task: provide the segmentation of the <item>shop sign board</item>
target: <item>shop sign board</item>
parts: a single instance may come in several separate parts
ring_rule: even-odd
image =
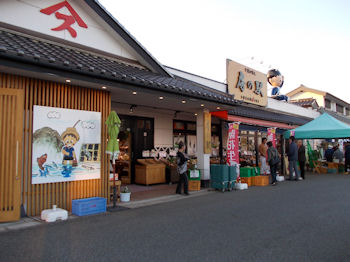
[[[211,144],[211,116],[210,112],[206,111],[203,112],[204,130],[204,154],[211,154],[212,149]]]
[[[84,111],[42,106],[34,106],[33,115],[33,133],[32,156],[32,184],[37,184],[63,182],[81,180],[96,179],[100,179],[100,174],[101,150],[101,112]]]
[[[273,143],[273,147],[276,147],[276,128],[268,128],[267,131],[268,131],[267,134],[267,141],[271,141]]]
[[[266,75],[253,69],[228,59],[227,60],[227,77],[228,93],[233,95],[236,100],[244,101],[245,102],[262,106],[267,106],[267,86]]]
[[[229,123],[228,137],[227,144],[227,164],[230,166],[238,165],[239,163],[239,136],[238,138],[239,131],[239,123]]]
[[[78,26],[84,28],[89,28],[86,24],[78,14],[73,8],[67,1],[63,1],[63,2],[58,3],[40,10],[41,13],[48,15],[55,14],[56,19],[62,20],[63,23],[57,27],[50,29],[53,31],[62,31],[67,30],[73,38],[77,38],[77,34],[76,30],[71,26],[77,22]],[[69,15],[63,14],[63,13],[59,11],[62,9],[67,9],[69,13]]]

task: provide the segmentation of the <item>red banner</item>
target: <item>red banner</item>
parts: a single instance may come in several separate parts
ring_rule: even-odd
[[[273,143],[273,147],[276,147],[276,128],[268,128],[267,139],[267,141],[271,141]]]
[[[239,129],[239,123],[230,123],[229,126],[228,136],[227,145],[227,164],[231,166],[235,166],[233,165],[239,164],[239,141],[238,137]]]

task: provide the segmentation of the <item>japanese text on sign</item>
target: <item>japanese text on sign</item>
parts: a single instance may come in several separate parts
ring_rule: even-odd
[[[63,1],[63,2],[56,4],[46,8],[40,10],[40,12],[46,14],[46,15],[50,15],[54,12],[57,19],[59,19],[64,20],[63,24],[55,28],[53,28],[50,30],[57,31],[67,30],[74,39],[77,35],[77,32],[70,26],[72,25],[76,22],[80,27],[84,28],[88,28],[88,27],[78,14],[67,1]],[[66,15],[57,11],[65,7],[67,8],[71,15]]]

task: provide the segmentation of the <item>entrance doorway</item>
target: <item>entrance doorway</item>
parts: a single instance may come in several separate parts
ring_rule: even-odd
[[[131,166],[130,183],[135,183],[135,164],[137,164],[137,159],[142,158],[142,150],[152,150],[154,147],[154,118],[147,118],[143,117],[120,115],[121,122],[121,126],[120,128],[121,132],[128,133],[131,139],[131,143],[130,162]]]
[[[16,89],[0,88],[0,222],[20,220],[21,188],[21,174],[22,152],[23,118],[24,106],[23,107],[24,90]]]

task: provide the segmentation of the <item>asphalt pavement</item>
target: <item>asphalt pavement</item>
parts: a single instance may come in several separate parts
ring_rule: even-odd
[[[253,187],[248,190],[209,194],[189,198],[185,196],[180,200],[139,208],[85,217],[13,231],[0,232],[0,262],[23,261],[350,261],[350,175],[308,175],[306,181],[283,181],[276,186]]]

